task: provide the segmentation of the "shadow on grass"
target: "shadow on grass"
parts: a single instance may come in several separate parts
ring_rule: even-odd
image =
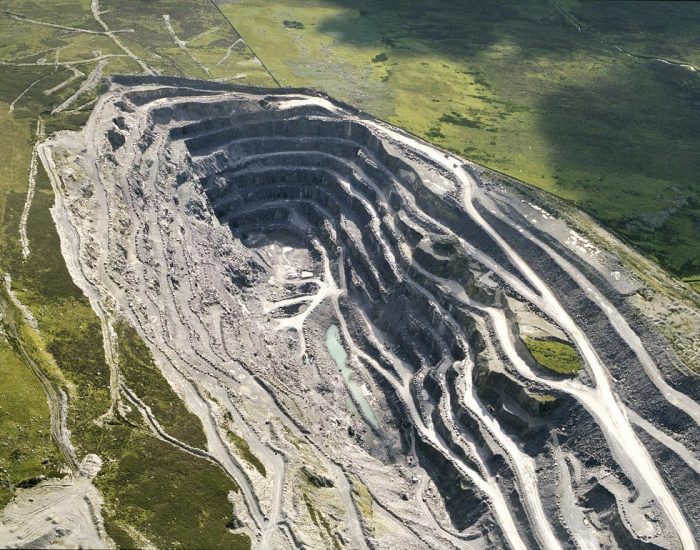
[[[570,84],[541,98],[537,121],[538,132],[546,138],[551,147],[551,157],[559,184],[554,188],[564,194],[567,188],[577,190],[580,206],[677,275],[684,276],[700,273],[700,248],[696,242],[700,230],[700,185],[697,175],[700,171],[700,157],[696,153],[700,146],[700,78],[686,69],[653,61],[639,62],[622,61],[611,65],[606,73],[590,79],[584,84]]]
[[[410,52],[412,44],[419,42],[437,55],[462,61],[503,42],[513,42],[519,44],[523,56],[537,55],[539,50],[551,53],[555,50],[570,51],[579,47],[578,38],[566,28],[567,23],[548,3],[538,0],[533,0],[517,3],[498,1],[485,3],[472,0],[438,0],[428,3],[402,0],[394,1],[387,0],[358,2],[349,0],[334,0],[328,3],[347,9],[341,16],[328,18],[317,30],[329,34],[344,42],[360,46],[379,41],[391,49]]]

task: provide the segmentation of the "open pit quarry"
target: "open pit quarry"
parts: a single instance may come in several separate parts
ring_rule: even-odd
[[[255,548],[695,548],[700,527],[699,378],[686,369],[654,326],[631,302],[641,285],[610,252],[598,249],[530,195],[488,178],[482,168],[316,91],[250,88],[173,78],[115,76],[81,132],[59,132],[37,148],[57,197],[52,211],[69,271],[102,320],[106,356],[110,362],[113,411],[140,410],[158,436],[218,464],[242,490],[231,494],[231,529],[249,535]],[[134,325],[173,388],[204,426],[208,449],[192,449],[166,432],[135,392],[120,379],[113,326],[120,319]],[[564,376],[542,369],[523,342],[527,335],[570,343],[582,359],[579,374]],[[231,446],[229,432],[242,437],[265,469],[251,467]]]

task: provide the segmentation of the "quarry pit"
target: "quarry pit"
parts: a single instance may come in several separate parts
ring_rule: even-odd
[[[495,181],[480,167],[314,90],[253,88],[172,78],[115,76],[81,132],[59,132],[38,148],[57,198],[52,212],[70,274],[101,318],[107,358],[112,360],[112,413],[139,408],[139,398],[119,380],[119,365],[112,353],[115,322],[125,318],[149,346],[169,383],[206,428],[207,450],[191,449],[220,466],[242,490],[231,494],[233,529],[247,534],[258,548],[563,548],[632,547],[695,548],[694,533],[700,532],[697,453],[700,387],[665,346],[661,335],[627,301],[640,287],[610,253],[591,253],[559,218],[516,188]],[[543,368],[524,341],[529,335],[571,346],[580,360],[580,371],[566,375]],[[231,450],[227,432],[239,434],[264,466],[265,476]],[[170,436],[152,419],[153,429],[166,439]]]

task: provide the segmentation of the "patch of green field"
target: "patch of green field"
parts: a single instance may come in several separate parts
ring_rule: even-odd
[[[255,454],[251,451],[248,443],[245,439],[230,431],[228,431],[228,438],[234,445],[241,455],[244,460],[253,467],[264,477],[266,477],[266,471],[265,467]]]
[[[372,60],[385,51],[381,44],[373,44],[381,38],[372,24],[358,25],[355,31],[360,32],[365,40],[358,43],[349,43],[339,39],[335,33],[326,33],[321,30],[323,23],[333,18],[357,17],[357,9],[343,9],[331,2],[314,1],[308,2],[266,2],[220,3],[220,8],[282,85],[317,87],[333,95],[363,106],[371,105],[375,114],[388,117],[393,111],[391,87],[382,80],[387,74],[386,66],[380,62],[373,63]],[[301,22],[304,28],[299,28],[292,22]]]
[[[124,525],[128,525],[140,532],[159,548],[211,548],[250,549],[250,539],[244,535],[230,533],[227,527],[232,518],[227,494],[239,488],[217,467],[204,460],[181,451],[141,431],[122,426],[111,426],[103,432],[101,446],[102,456],[108,456],[108,462],[95,482],[107,499],[105,513],[108,532],[118,538],[124,538]]]
[[[10,191],[19,192],[23,191],[26,193],[28,169],[32,152],[31,137],[32,130],[28,121],[14,119],[7,111],[8,105],[0,102],[0,126],[6,134],[13,138],[0,140],[0,181],[0,223],[2,228],[6,227],[4,223],[6,195]],[[15,234],[14,238],[19,237]]]
[[[576,204],[676,275],[690,277],[700,274],[700,183],[696,176],[700,168],[700,109],[700,73],[646,58],[632,57],[614,47],[616,43],[631,52],[699,64],[696,29],[700,23],[700,5],[647,2],[561,2],[561,6],[541,0],[516,3],[443,0],[427,3],[380,0],[220,1],[221,8],[282,85],[318,87],[456,153],[538,187]]]
[[[63,460],[51,437],[47,399],[41,382],[16,353],[2,335],[0,335],[0,509],[6,505],[12,497],[16,486],[29,486],[37,480],[38,476],[56,476]]]
[[[365,520],[370,520],[373,516],[373,500],[366,485],[361,482],[358,478],[352,477],[351,482],[352,496],[361,513]]]
[[[119,368],[125,384],[147,405],[166,432],[179,440],[197,448],[207,449],[207,442],[200,419],[188,410],[183,402],[170,386],[155,363],[149,349],[139,337],[134,328],[121,321],[115,328],[117,333]]]
[[[575,375],[581,368],[581,360],[575,348],[570,344],[558,340],[548,339],[542,339],[527,337],[524,341],[531,354],[540,366],[556,373],[566,375]]]

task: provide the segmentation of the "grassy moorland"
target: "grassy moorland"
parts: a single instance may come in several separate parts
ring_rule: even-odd
[[[696,287],[700,268],[700,154],[700,74],[684,64],[700,67],[697,29],[700,24],[700,4],[653,2],[594,2],[529,0],[524,2],[449,0],[429,2],[358,0],[238,0],[234,2],[220,0],[220,7],[276,78],[284,85],[317,87],[472,160],[548,191],[577,205],[672,272]]]
[[[274,84],[273,80],[212,3],[198,0],[102,0],[93,14],[90,0],[59,0],[43,3],[7,0],[0,11],[0,203],[0,277],[10,274],[14,294],[35,316],[38,328],[31,327],[6,293],[0,293],[0,393],[0,507],[10,499],[17,486],[31,484],[41,475],[51,476],[68,464],[51,438],[47,396],[33,366],[53,388],[64,390],[69,398],[68,424],[79,459],[87,452],[96,452],[106,463],[95,483],[105,495],[105,521],[108,532],[121,547],[138,547],[145,539],[161,547],[247,548],[251,543],[245,535],[232,535],[226,526],[232,517],[227,493],[238,488],[220,469],[155,437],[135,411],[125,417],[110,414],[110,370],[103,355],[101,324],[80,290],[74,285],[65,266],[50,211],[54,196],[40,162],[33,177],[32,153],[35,142],[55,130],[82,126],[106,75],[150,71],[165,74],[238,81],[249,84]],[[117,327],[122,380],[145,402],[168,433],[196,447],[207,446],[199,419],[188,412],[159,371],[148,350],[131,328],[120,323]],[[30,254],[23,257],[19,229],[24,227]],[[31,181],[36,184],[33,200],[26,200]]]

